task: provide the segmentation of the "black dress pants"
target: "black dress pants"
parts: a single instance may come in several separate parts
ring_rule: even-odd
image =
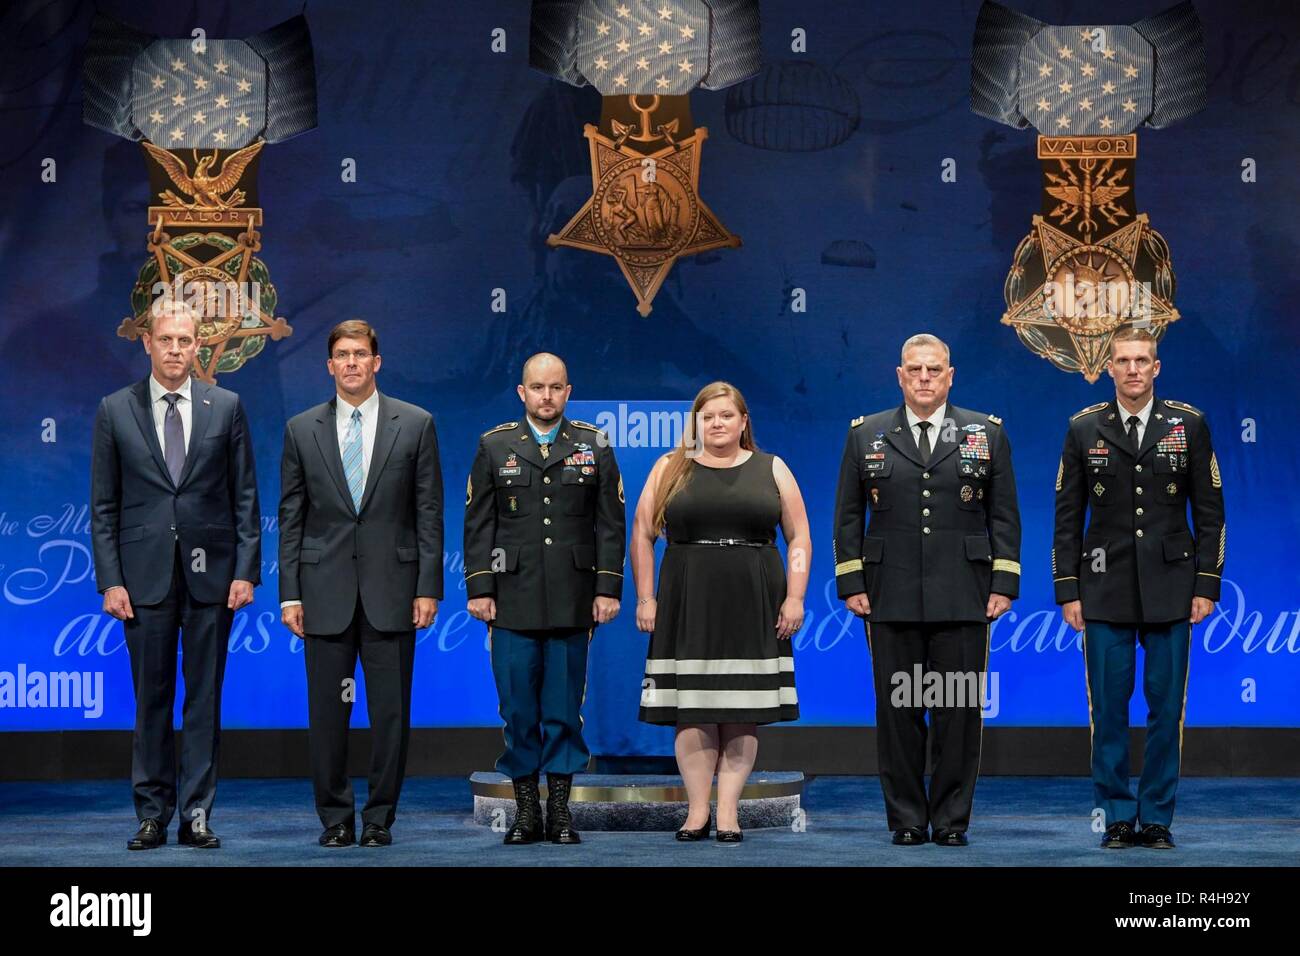
[[[368,799],[362,811],[362,823],[392,827],[405,771],[410,731],[410,710],[415,640],[415,631],[383,632],[371,627],[358,594],[353,620],[344,632],[334,635],[307,635],[304,642],[309,708],[309,747],[316,807],[321,821],[326,828],[342,824],[355,828],[353,787],[347,774],[348,735],[353,702],[356,696],[355,677],[357,658],[361,660],[372,740]]]

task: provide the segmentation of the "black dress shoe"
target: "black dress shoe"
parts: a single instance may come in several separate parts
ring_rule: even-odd
[[[581,843],[580,835],[573,826],[572,816],[568,805],[572,786],[572,774],[548,773],[548,793],[546,823],[547,838],[554,844],[569,845]]]
[[[541,842],[545,837],[537,776],[516,779],[512,781],[517,807],[515,821],[504,837],[503,843],[507,845],[524,845]]]
[[[676,832],[676,840],[684,842],[695,842],[704,840],[708,838],[710,834],[712,822],[711,817],[706,819],[706,823],[703,827],[695,829],[688,829],[684,827]]]
[[[923,827],[905,827],[894,832],[892,840],[893,845],[906,846],[912,846],[921,845],[927,842],[929,838],[927,830]]]
[[[179,826],[178,839],[179,844],[202,849],[215,849],[220,848],[221,842],[218,836],[212,830],[205,827],[197,827],[184,822]]]
[[[391,845],[392,841],[390,830],[386,827],[374,824],[365,824],[359,843],[363,847],[379,847]]]
[[[141,821],[138,831],[134,837],[127,842],[128,850],[144,850],[158,848],[166,843],[166,832],[158,820],[152,818]]]
[[[355,830],[344,823],[325,828],[318,841],[322,847],[333,848],[339,848],[353,845],[356,841]]]
[[[1137,846],[1139,842],[1138,836],[1131,823],[1124,821],[1120,821],[1109,826],[1105,832],[1100,844],[1101,848],[1116,849],[1124,849]]]
[[[963,847],[968,845],[968,839],[964,831],[960,831],[949,829],[939,829],[934,832],[933,841],[936,846],[953,847]]]
[[[1138,838],[1142,846],[1155,849],[1170,849],[1175,848],[1175,844],[1172,840],[1170,829],[1163,825],[1153,824],[1143,826]]]
[[[743,832],[739,830],[724,830],[718,829],[715,840],[719,843],[739,843],[743,841]]]

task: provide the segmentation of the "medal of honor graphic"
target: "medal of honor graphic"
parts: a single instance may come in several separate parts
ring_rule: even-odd
[[[1206,103],[1205,57],[1200,25],[1191,3],[1184,3],[1132,25],[1050,26],[996,3],[985,2],[979,13],[972,62],[972,108],[976,113],[1018,128],[1032,125],[1038,130],[1037,153],[1043,172],[1042,206],[1016,250],[1003,288],[1007,309],[1001,318],[1030,350],[1068,372],[1079,372],[1091,383],[1105,370],[1112,336],[1126,327],[1146,328],[1159,340],[1180,315],[1174,304],[1175,281],[1170,250],[1145,213],[1138,212],[1134,185],[1138,126],[1166,127],[1199,111]]]
[[[758,41],[758,4],[747,0],[535,0],[532,10],[530,65],[578,87],[590,83],[603,95],[600,124],[584,126],[592,169],[592,196],[560,231],[548,237],[549,246],[566,246],[613,256],[637,299],[637,311],[644,317],[677,258],[741,243],[699,197],[700,164],[708,129],[693,125],[688,94],[698,85],[715,91],[753,75],[761,65]]]
[[[268,339],[276,341],[293,333],[285,318],[275,315],[278,297],[260,253],[263,212],[257,197],[257,167],[265,143],[283,140],[316,126],[315,76],[309,32],[301,15],[248,39],[157,38],[100,14],[95,15],[85,53],[83,120],[87,124],[142,143],[154,201],[148,208],[147,259],[137,275],[131,298],[132,314],[121,322],[117,335],[132,342],[149,330],[155,304],[167,299],[183,300],[199,314],[194,374],[212,383],[218,374],[235,371],[263,350]]]

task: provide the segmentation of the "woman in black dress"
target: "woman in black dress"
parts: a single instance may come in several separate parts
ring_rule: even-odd
[[[656,462],[639,499],[632,537],[632,566],[638,597],[637,626],[651,635],[639,717],[647,723],[676,725],[675,752],[691,808],[678,840],[707,838],[710,826],[709,796],[716,768],[718,841],[739,842],[738,800],[757,757],[757,724],[798,719],[790,638],[802,624],[811,550],[807,513],[796,480],[779,457],[756,450],[746,405],[737,388],[715,381],[697,394],[682,445]],[[662,532],[667,538],[656,595],[654,543]],[[774,542],[778,523],[787,541],[788,573]]]

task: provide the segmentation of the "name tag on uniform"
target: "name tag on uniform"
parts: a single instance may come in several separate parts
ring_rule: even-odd
[[[1091,466],[1104,466],[1108,464],[1109,458],[1102,456],[1104,457],[1088,457],[1088,464]]]
[[[515,467],[503,467],[498,469],[498,474],[503,477],[510,476],[517,476],[521,474],[522,469],[519,465]]]

